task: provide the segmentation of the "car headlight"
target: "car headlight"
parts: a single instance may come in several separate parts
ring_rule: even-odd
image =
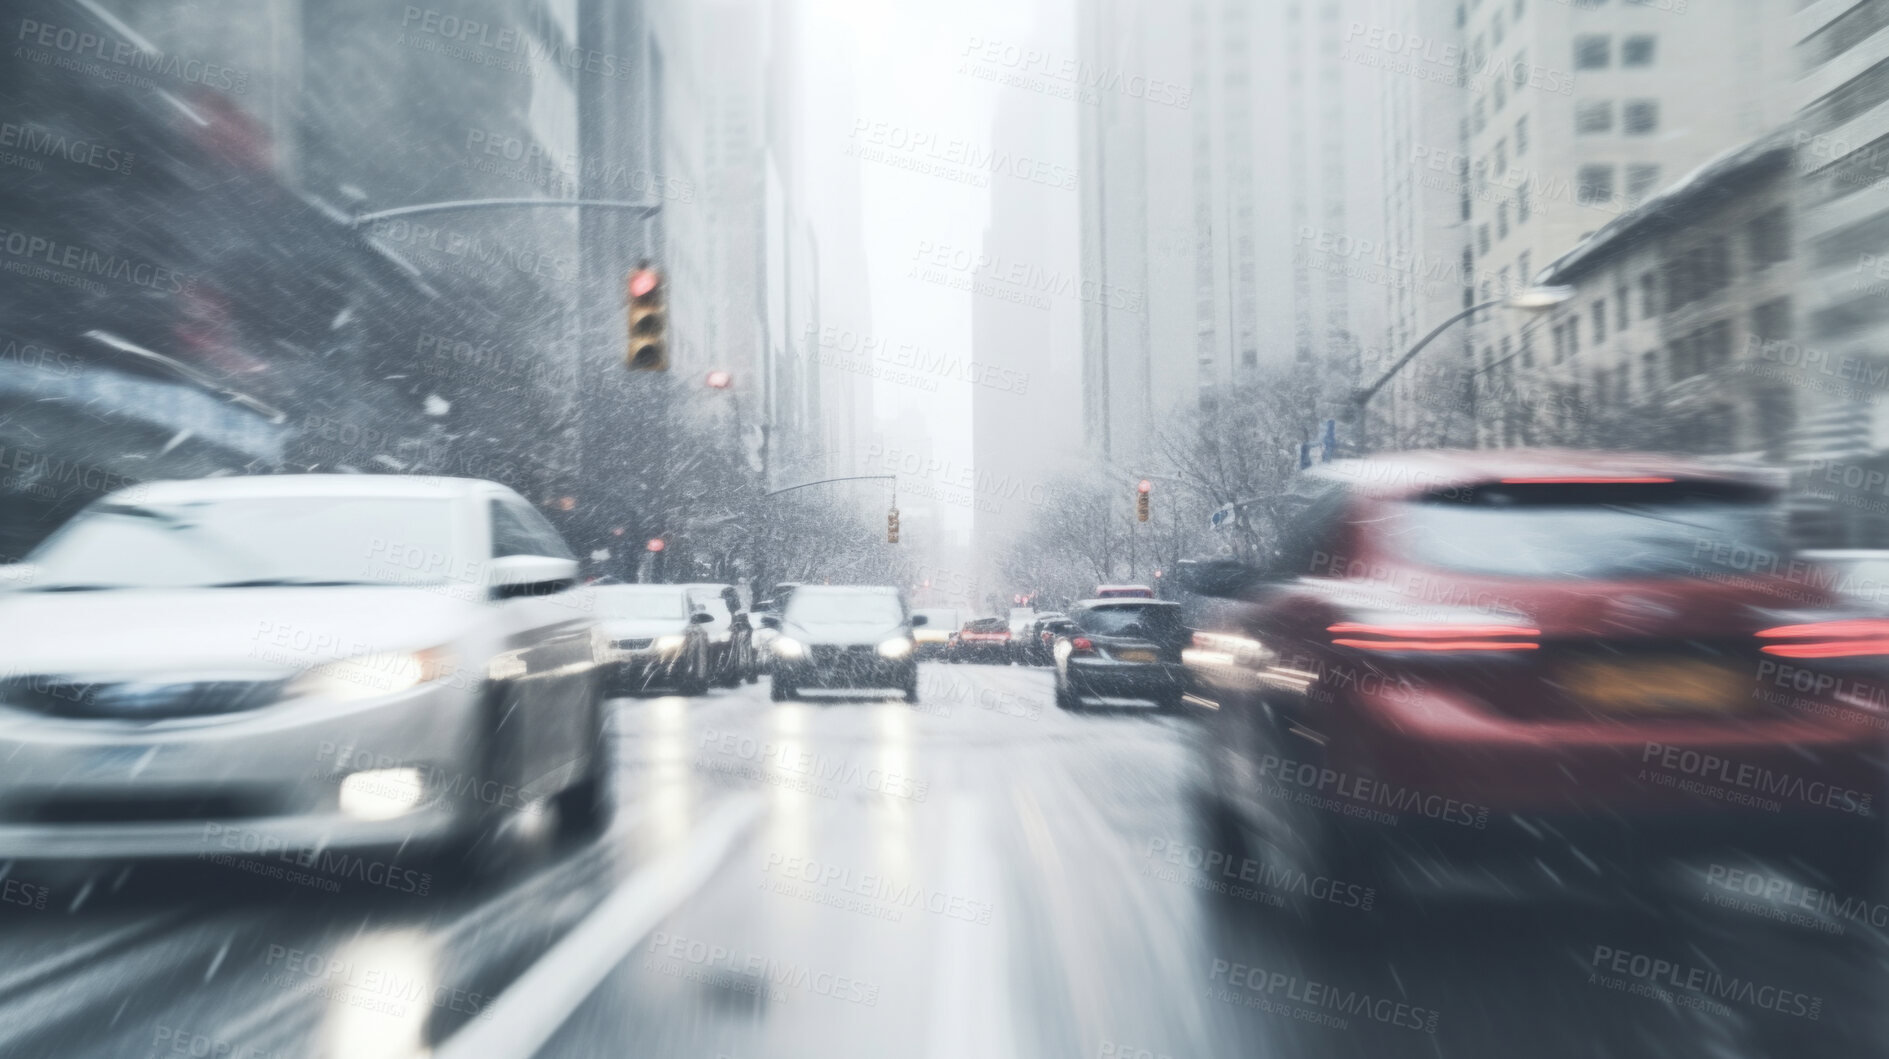
[[[778,657],[787,658],[800,658],[806,654],[805,646],[798,641],[783,635],[774,639],[771,644],[771,648]]]
[[[670,654],[681,650],[686,643],[686,636],[678,634],[671,634],[655,638],[653,646],[659,653]]]
[[[289,681],[284,693],[285,698],[319,697],[335,701],[353,701],[390,695],[446,677],[454,671],[456,664],[450,652],[442,648],[406,652],[376,652],[315,666]]]
[[[903,658],[911,652],[913,644],[911,640],[903,637],[898,637],[881,642],[877,646],[877,653],[885,658],[894,659]]]

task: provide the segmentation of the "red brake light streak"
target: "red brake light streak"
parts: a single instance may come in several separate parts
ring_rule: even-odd
[[[1336,646],[1379,651],[1402,651],[1451,652],[1526,651],[1539,649],[1539,643],[1519,638],[1540,635],[1540,630],[1532,627],[1494,624],[1430,625],[1381,625],[1352,622],[1339,622],[1327,627],[1328,632],[1338,634],[1331,642]],[[1495,639],[1509,636],[1516,639]]]
[[[1848,619],[1780,626],[1758,631],[1755,636],[1760,639],[1797,639],[1805,642],[1767,644],[1761,648],[1762,653],[1778,657],[1812,659],[1889,655],[1889,619]]]

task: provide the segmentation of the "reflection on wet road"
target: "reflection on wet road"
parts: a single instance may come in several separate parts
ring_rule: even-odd
[[[515,872],[495,883],[432,877],[422,887],[369,866],[195,863],[79,874],[17,863],[0,882],[5,958],[0,965],[0,1051],[9,1056],[379,1057],[489,1055],[1072,1057],[1500,1055],[1875,1055],[1884,1038],[1885,945],[1871,915],[1798,919],[1695,872],[1641,902],[1511,907],[1399,895],[1377,881],[1281,876],[1207,836],[1196,816],[1196,727],[1187,716],[1134,711],[1067,714],[1053,707],[1046,670],[927,664],[919,706],[867,697],[768,703],[765,687],[615,702],[620,816],[595,845],[558,849],[542,826],[518,829]]]

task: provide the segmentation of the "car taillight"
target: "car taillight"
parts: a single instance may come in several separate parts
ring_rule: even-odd
[[[1094,650],[1094,644],[1088,637],[1076,637],[1071,640],[1071,645],[1073,650],[1079,652],[1088,652]]]
[[[1846,619],[1778,626],[1758,631],[1755,635],[1760,639],[1792,640],[1798,642],[1765,644],[1760,652],[1778,657],[1810,659],[1889,655],[1889,619]]]
[[[1389,651],[1460,652],[1485,651],[1526,651],[1539,649],[1539,643],[1525,637],[1539,637],[1541,630],[1531,627],[1503,624],[1379,624],[1352,622],[1339,622],[1327,627],[1328,632],[1334,634],[1332,645],[1366,650]]]

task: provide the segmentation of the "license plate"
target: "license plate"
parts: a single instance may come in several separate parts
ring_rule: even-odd
[[[1749,680],[1736,669],[1709,662],[1689,659],[1640,659],[1576,663],[1563,672],[1562,684],[1579,699],[1602,711],[1627,714],[1730,713],[1744,712],[1750,703]]]
[[[1121,661],[1134,662],[1155,662],[1158,656],[1155,651],[1144,649],[1123,649],[1115,653],[1117,659]]]

